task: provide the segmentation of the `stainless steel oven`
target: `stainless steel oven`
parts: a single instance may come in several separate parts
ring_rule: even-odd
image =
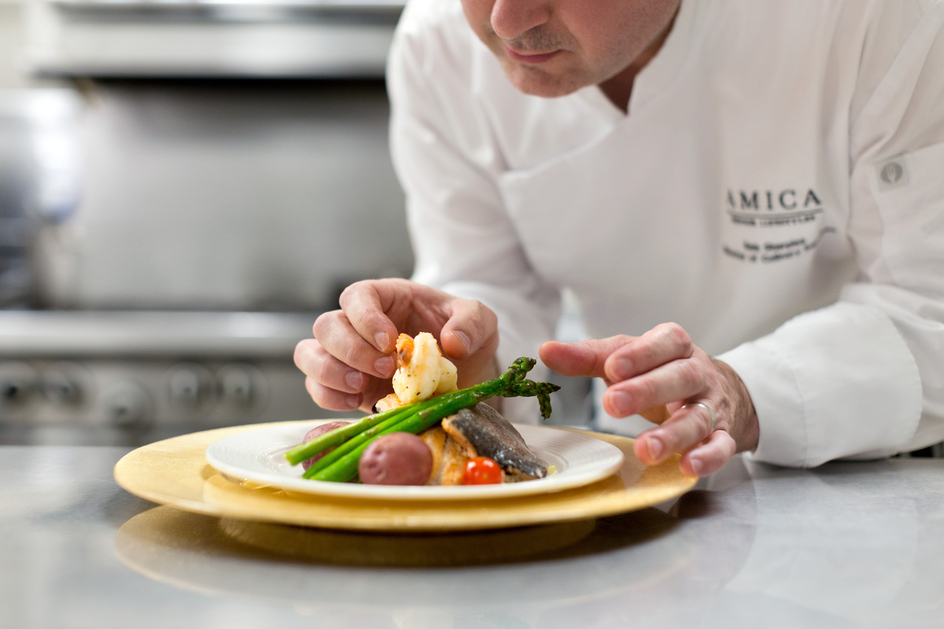
[[[0,321],[0,443],[133,445],[192,431],[261,421],[292,420],[336,415],[317,408],[305,392],[302,375],[292,364],[291,357],[296,342],[309,334],[313,317],[309,314],[133,311],[116,312],[2,311]]]
[[[336,306],[340,289],[358,278],[408,275],[413,263],[403,215],[403,197],[390,163],[387,142],[388,108],[382,70],[401,2],[203,2],[30,0],[23,58],[32,73],[64,82],[65,88],[0,94],[0,102],[39,95],[62,104],[52,127],[49,116],[21,116],[17,133],[23,146],[46,146],[49,159],[23,173],[17,151],[0,153],[0,172],[27,183],[57,202],[37,203],[35,194],[0,201],[0,238],[14,244],[2,250],[8,299],[0,305],[0,440],[9,443],[135,443],[220,425],[333,416],[313,405],[291,357],[296,343],[309,335],[317,313]],[[0,141],[11,136],[0,115]]]

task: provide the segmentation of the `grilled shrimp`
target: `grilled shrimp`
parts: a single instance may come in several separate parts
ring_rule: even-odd
[[[398,368],[393,377],[392,383],[395,395],[401,405],[429,398],[435,394],[445,393],[456,389],[457,377],[456,367],[442,355],[435,339],[430,333],[420,332],[415,339],[406,334],[400,334],[396,343],[398,363]]]

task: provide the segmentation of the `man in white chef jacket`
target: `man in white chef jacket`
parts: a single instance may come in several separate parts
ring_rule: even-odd
[[[781,465],[812,466],[840,457],[871,458],[917,449],[944,439],[944,2],[932,0],[792,0],[781,2],[698,0],[412,0],[401,21],[389,59],[393,158],[408,199],[408,217],[417,264],[413,280],[368,281],[348,287],[338,311],[321,316],[295,355],[313,399],[327,409],[367,409],[389,389],[396,333],[433,332],[459,368],[461,386],[488,378],[520,355],[539,356],[546,366],[563,374],[599,377],[606,385],[601,407],[617,419],[667,405],[669,418],[638,436],[635,453],[650,465],[679,452],[685,473],[704,476],[720,468],[738,450]],[[591,341],[572,344],[551,342],[564,288],[576,296]],[[536,411],[505,399],[505,413],[518,421],[534,419]]]

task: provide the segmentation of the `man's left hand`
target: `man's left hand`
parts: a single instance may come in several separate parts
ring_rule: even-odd
[[[751,399],[743,382],[730,366],[709,356],[693,343],[683,328],[673,322],[658,326],[639,337],[619,336],[567,344],[553,341],[544,344],[540,350],[540,358],[551,369],[565,376],[584,376],[604,378],[608,388],[603,397],[603,410],[615,417],[628,417],[665,404],[669,416],[661,424],[640,434],[636,439],[634,451],[639,459],[649,465],[657,464],[676,453],[682,454],[680,466],[683,472],[692,476],[705,476],[720,469],[737,452],[756,449],[760,428]],[[714,427],[710,412],[698,403],[708,406],[714,412]]]

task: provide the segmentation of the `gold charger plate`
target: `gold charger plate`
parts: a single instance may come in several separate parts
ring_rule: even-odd
[[[694,486],[698,479],[683,475],[679,469],[679,456],[674,456],[657,466],[647,467],[633,455],[633,440],[625,437],[582,431],[577,431],[612,444],[621,449],[625,457],[623,466],[615,475],[592,484],[564,491],[510,499],[419,501],[391,500],[362,500],[292,493],[278,489],[231,482],[206,462],[205,453],[207,446],[224,437],[270,424],[224,428],[194,433],[149,444],[130,452],[115,465],[114,476],[120,487],[142,498],[188,511],[217,517],[336,529],[386,531],[438,531],[504,528],[604,517],[648,507],[679,496]]]

